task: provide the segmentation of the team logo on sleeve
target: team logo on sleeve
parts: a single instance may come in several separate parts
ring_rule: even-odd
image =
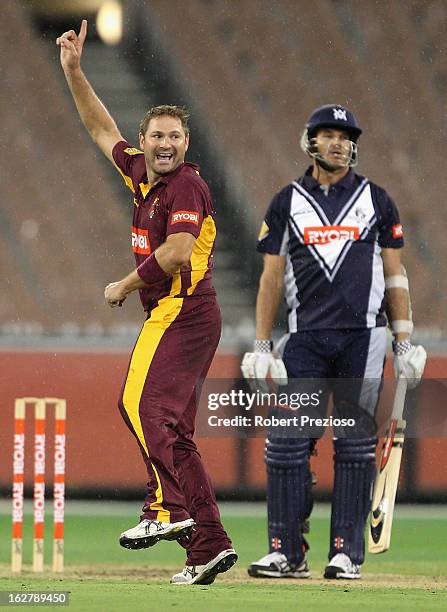
[[[191,223],[195,225],[199,225],[199,213],[195,211],[176,211],[171,215],[170,225],[173,225],[177,223],[183,223],[181,222]]]
[[[128,147],[124,149],[124,152],[130,155],[136,155],[144,153],[140,150],[136,148],[132,147]]]
[[[151,253],[151,249],[148,230],[134,227],[132,227],[131,241],[132,245],[132,249],[134,253],[140,254],[144,254],[148,255]]]
[[[403,229],[402,224],[396,224],[392,226],[392,234],[393,238],[402,238],[403,236]]]
[[[258,237],[258,241],[260,241],[264,239],[267,235],[269,232],[269,227],[265,221],[263,221],[263,222],[260,229]]]
[[[350,240],[354,241],[359,240],[360,234],[358,227],[350,226],[320,226],[316,227],[308,227],[304,228],[304,240],[305,244],[325,244],[342,240],[346,241]]]

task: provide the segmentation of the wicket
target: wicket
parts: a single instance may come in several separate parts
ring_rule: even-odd
[[[15,399],[14,414],[15,421],[14,430],[12,509],[12,550],[11,569],[13,573],[20,573],[22,569],[23,545],[25,436],[26,404],[34,404],[34,479],[33,502],[34,527],[33,544],[33,572],[44,572],[44,528],[45,506],[45,464],[46,454],[45,431],[47,406],[54,406],[54,442],[53,529],[53,571],[60,573],[64,568],[64,520],[65,498],[65,439],[66,399],[25,397]]]

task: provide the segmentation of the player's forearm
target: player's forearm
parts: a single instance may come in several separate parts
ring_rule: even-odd
[[[120,281],[121,286],[125,294],[127,295],[138,289],[147,288],[148,284],[144,281],[142,279],[139,274],[137,270],[133,270],[133,271]]]
[[[158,264],[163,271],[167,274],[173,275],[174,273],[178,272],[181,267],[189,263],[191,255],[190,243],[183,245],[178,244],[178,242],[172,244],[169,240],[156,249],[156,257]]]
[[[194,235],[177,233],[168,237],[167,241],[158,247],[137,269],[138,274],[143,281],[149,285],[165,280],[180,270],[183,265],[189,264],[193,245],[195,240]]]
[[[149,257],[135,270],[131,272],[118,283],[122,292],[126,296],[134,291],[138,289],[146,288],[151,284],[157,282],[162,278],[169,276],[169,272],[160,266],[158,254],[160,248]]]
[[[272,334],[273,327],[282,295],[283,291],[283,284],[274,279],[268,279],[263,275],[261,277],[256,306],[256,339],[270,339]]]
[[[400,288],[394,288],[386,290],[387,304],[386,312],[391,325],[395,322],[406,321],[411,322],[411,310],[410,306],[409,293],[407,290]],[[403,341],[408,339],[411,335],[409,331],[393,331],[393,334],[396,341]]]
[[[105,298],[111,307],[121,306],[129,294],[136,290],[145,288],[158,282],[166,280],[169,276],[159,265],[154,251],[136,270],[134,270],[119,281],[109,284],[105,289]]]
[[[103,133],[119,133],[116,123],[94,91],[81,69],[80,68],[75,70],[65,71],[65,76],[76,105],[80,118],[94,141],[97,141],[99,135]]]

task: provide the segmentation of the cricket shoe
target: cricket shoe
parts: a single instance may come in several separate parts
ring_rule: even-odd
[[[190,584],[207,585],[212,584],[219,573],[223,573],[229,570],[236,562],[238,557],[234,549],[230,548],[221,552],[214,558],[206,564],[193,566],[185,566],[182,571],[171,578],[170,583],[180,585],[192,585]]]
[[[328,579],[357,579],[361,578],[360,565],[355,565],[345,553],[337,553],[330,561],[324,572],[324,577]]]
[[[268,554],[249,566],[248,570],[248,574],[252,577],[283,578],[296,578],[301,579],[308,578],[310,574],[306,558],[304,558],[302,562],[297,565],[289,563],[288,558],[283,554],[278,552],[274,552]]]
[[[193,519],[190,518],[183,521],[172,523],[162,522],[155,520],[144,519],[136,526],[127,530],[121,534],[119,542],[121,546],[130,549],[139,549],[151,547],[161,540],[177,540],[190,535],[196,525]]]

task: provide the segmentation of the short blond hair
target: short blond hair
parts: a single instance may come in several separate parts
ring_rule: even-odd
[[[179,119],[186,135],[189,135],[189,131],[188,120],[190,115],[186,107],[184,107],[173,105],[160,105],[151,108],[147,111],[140,124],[140,134],[145,135],[149,124],[152,118],[167,116]]]

